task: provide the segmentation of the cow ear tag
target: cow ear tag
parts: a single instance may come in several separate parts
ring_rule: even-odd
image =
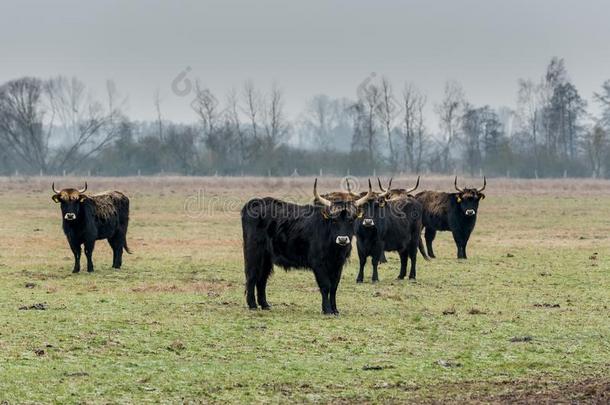
[[[359,211],[357,215],[357,218],[362,218],[364,215],[363,211]]]
[[[330,218],[329,214],[326,210],[322,210],[322,217],[323,215],[324,219],[328,219]]]
[[[79,202],[81,202],[81,203],[85,201],[88,198],[84,195],[81,195],[79,198]]]
[[[59,197],[58,195],[54,195],[53,194],[52,199],[55,203],[59,203],[60,201]]]
[[[461,196],[460,198],[458,195],[457,200],[457,202],[460,203],[462,202]]]

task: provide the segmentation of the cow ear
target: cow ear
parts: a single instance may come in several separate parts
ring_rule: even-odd
[[[82,193],[79,197],[79,202],[81,202],[81,203],[87,200],[87,196],[83,194]]]
[[[59,203],[60,201],[60,199],[59,194],[56,194],[52,196],[52,200],[56,203]]]
[[[385,197],[384,199],[383,197],[381,200],[380,198],[379,205],[381,208],[385,207],[386,203]]]
[[[328,219],[330,218],[330,214],[329,213],[326,209],[322,209],[321,212],[322,215],[324,219]]]
[[[481,193],[479,193],[480,199],[484,199],[485,198],[485,194]]]

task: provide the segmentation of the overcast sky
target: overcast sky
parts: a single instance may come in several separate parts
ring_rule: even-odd
[[[564,57],[571,78],[587,100],[610,75],[610,0],[493,0],[395,1],[327,0],[289,1],[285,0],[217,1],[92,0],[88,1],[2,0],[0,6],[0,81],[27,75],[47,77],[59,74],[79,77],[98,95],[102,95],[105,79],[113,79],[121,92],[129,97],[129,115],[136,120],[154,118],[152,97],[156,87],[160,89],[165,118],[190,122],[196,118],[189,107],[190,97],[174,95],[171,89],[172,80],[188,66],[190,79],[198,78],[219,95],[251,78],[258,87],[267,88],[274,80],[285,90],[287,110],[292,116],[301,110],[306,99],[318,93],[355,98],[357,86],[372,72],[386,75],[400,88],[406,80],[414,82],[434,103],[441,97],[444,80],[453,79],[461,82],[468,98],[474,105],[515,106],[517,78],[539,78],[552,55]]]

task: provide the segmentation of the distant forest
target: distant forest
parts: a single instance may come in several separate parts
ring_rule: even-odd
[[[610,177],[610,79],[601,85],[590,100],[599,105],[599,116],[592,115],[585,100],[571,81],[563,59],[554,57],[539,78],[519,79],[515,91],[517,103],[512,107],[476,106],[469,102],[461,85],[454,81],[446,82],[442,100],[431,100],[411,82],[398,87],[385,77],[373,75],[357,86],[357,97],[336,99],[325,95],[314,95],[297,118],[289,121],[284,110],[284,93],[277,85],[265,92],[250,81],[222,96],[213,93],[198,81],[191,87],[193,125],[177,124],[164,119],[159,96],[152,97],[151,108],[157,119],[149,122],[132,121],[124,112],[126,105],[113,83],[108,81],[104,100],[92,99],[86,85],[76,78],[56,77],[49,79],[22,77],[0,85],[0,174],[91,174],[108,176],[168,174],[197,175],[310,175],[314,174],[355,175],[405,173],[461,173],[473,175],[524,177]],[[430,102],[439,125],[431,128],[423,113]]]

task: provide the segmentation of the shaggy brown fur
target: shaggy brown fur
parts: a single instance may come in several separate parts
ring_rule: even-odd
[[[116,207],[117,209],[117,203],[127,198],[123,193],[116,191],[108,191],[102,193],[89,196],[89,197],[94,204],[95,210],[95,216],[101,219],[107,219],[117,214]]]

